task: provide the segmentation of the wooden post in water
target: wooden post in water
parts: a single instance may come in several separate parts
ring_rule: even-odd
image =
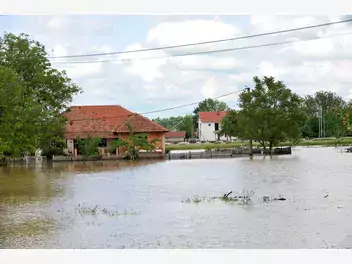
[[[249,141],[249,156],[252,157],[253,157],[253,143],[251,138]]]

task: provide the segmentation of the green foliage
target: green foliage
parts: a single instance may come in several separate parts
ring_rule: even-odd
[[[95,138],[91,136],[86,137],[88,138],[80,139],[76,139],[77,144],[80,152],[85,158],[97,158],[101,155],[99,155],[98,147],[102,140],[101,138]]]
[[[349,125],[350,121],[350,117],[351,111],[347,103],[339,96],[332,92],[326,91],[318,91],[312,96],[306,96],[304,103],[304,108],[307,118],[305,124],[301,128],[303,137],[319,137],[319,117],[322,116],[324,121],[324,133],[326,137],[336,137],[337,140],[349,133],[350,133]]]
[[[57,147],[62,145],[57,143],[63,136],[63,132],[65,120],[61,114],[68,109],[68,105],[72,100],[72,96],[82,91],[80,88],[73,84],[64,71],[59,71],[52,68],[50,62],[47,58],[47,54],[43,45],[36,41],[30,39],[28,35],[22,34],[17,36],[6,32],[0,40],[0,63],[2,79],[0,85],[0,97],[2,97],[0,105],[2,120],[2,132],[0,140],[0,150],[7,155],[16,156],[22,155],[25,152],[33,152],[38,148],[44,149],[49,145],[53,144]]]
[[[178,129],[180,131],[186,131],[186,138],[193,138],[194,136],[194,127],[193,116],[191,115],[188,115],[184,116],[182,121]]]
[[[240,138],[245,139],[250,139],[258,141],[265,149],[268,145],[271,152],[272,147],[288,140],[291,141],[301,137],[299,122],[303,121],[305,116],[302,107],[302,99],[296,94],[291,92],[282,81],[277,81],[272,77],[264,77],[261,79],[257,77],[252,78],[256,86],[250,91],[242,92],[239,99],[239,105],[241,109],[237,114],[238,132]]]
[[[236,137],[237,135],[237,112],[234,110],[230,110],[227,114],[221,121],[221,128],[219,132],[219,135],[222,136],[224,135],[231,138],[232,137]]]
[[[229,108],[226,103],[218,100],[216,100],[209,98],[210,99],[206,99],[199,103],[197,107],[196,107],[193,112],[196,116],[199,112],[207,112],[224,111],[229,109]]]
[[[170,130],[175,127],[178,129],[177,125],[183,122],[184,117],[183,116],[179,116],[175,117],[173,116],[169,118],[157,118],[153,119],[153,121],[163,126],[169,130]]]
[[[166,118],[157,118],[152,120],[165,127],[170,130],[175,131],[186,131],[186,138],[192,138],[194,134],[194,129],[195,131],[194,124],[193,115],[185,115],[187,116],[182,116]]]
[[[42,109],[41,105],[33,100],[33,96],[29,94],[25,97],[23,93],[24,86],[18,74],[11,69],[6,67],[0,66],[0,146],[0,155],[19,157],[25,153],[23,152],[34,152],[39,140],[41,119]]]
[[[123,148],[126,150],[124,158],[126,159],[133,160],[139,159],[139,154],[142,149],[147,151],[151,151],[156,149],[156,143],[159,142],[159,139],[154,139],[149,142],[148,139],[148,134],[140,133],[135,133],[133,127],[128,123],[130,122],[126,122],[126,126],[128,127],[129,131],[129,135],[124,139],[120,138],[114,141],[112,144],[113,149],[119,148]]]

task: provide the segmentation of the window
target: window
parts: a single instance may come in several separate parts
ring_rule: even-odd
[[[143,138],[148,139],[148,135],[138,135],[138,138]]]
[[[99,144],[98,146],[101,147],[107,147],[107,140],[106,139],[102,139],[102,140]]]
[[[219,123],[215,123],[215,131],[219,130]]]

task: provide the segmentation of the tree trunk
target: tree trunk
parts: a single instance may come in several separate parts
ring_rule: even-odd
[[[269,151],[270,157],[272,154],[272,145],[273,147],[272,141],[269,141]]]

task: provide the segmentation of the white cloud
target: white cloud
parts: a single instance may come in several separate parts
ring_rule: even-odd
[[[51,18],[48,23],[47,25],[49,29],[59,29],[59,30],[63,28],[68,26],[69,24],[69,20],[67,18],[58,16],[54,16],[56,17]]]
[[[137,53],[129,53],[121,55],[53,60],[65,62],[67,64],[52,64],[60,69],[65,69],[70,77],[83,88],[84,93],[75,99],[74,104],[120,104],[134,111],[147,111],[200,101],[205,98],[221,95],[253,84],[252,78],[256,75],[272,75],[284,81],[289,88],[300,94],[308,94],[323,89],[330,89],[340,93],[343,97],[352,96],[352,76],[350,72],[352,65],[352,35],[344,36],[270,47],[227,52],[168,58],[175,54],[248,46],[290,40],[300,40],[318,37],[326,37],[351,31],[348,23],[332,26],[263,37],[217,43],[179,49],[159,50]],[[340,17],[316,16],[249,16],[247,23],[242,22],[230,24],[229,20],[212,16],[207,19],[184,17],[164,19],[141,34],[134,24],[124,26],[126,31],[116,31],[115,17],[110,21],[105,18],[93,16],[65,16],[63,17],[40,17],[33,23],[27,23],[27,32],[45,44],[52,51],[51,56],[62,56],[76,54],[108,52],[124,50],[128,51],[156,47],[169,46],[213,40],[311,25],[339,20]],[[193,107],[155,114],[162,116],[191,112]],[[72,64],[68,62],[87,60],[106,60],[111,62]],[[236,102],[236,96],[223,98],[232,107]]]
[[[218,89],[217,85],[217,81],[215,77],[210,77],[212,78],[207,79],[203,86],[202,90],[202,94],[203,94],[205,98],[211,98],[215,96]]]
[[[236,27],[232,25],[226,24],[218,20],[198,20],[191,20],[180,22],[168,22],[162,23],[157,26],[149,31],[146,41],[148,43],[152,42],[157,44],[161,46],[165,46],[178,45],[188,43],[193,43],[209,41],[216,39],[220,39],[232,37],[240,32]]]

